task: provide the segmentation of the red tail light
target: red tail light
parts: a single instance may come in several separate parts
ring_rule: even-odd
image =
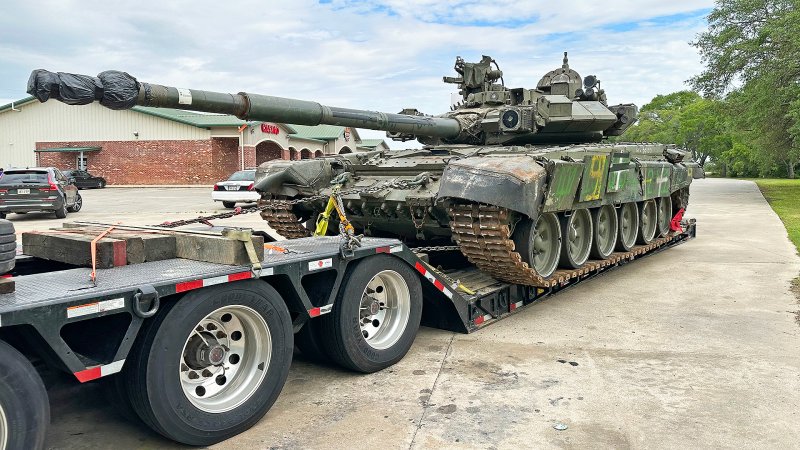
[[[49,187],[47,188],[41,188],[38,190],[46,192],[53,191],[58,191],[58,188],[53,179],[51,174],[48,174],[48,179]]]
[[[216,184],[215,184],[213,188],[214,191],[218,191],[220,190],[220,186]]]
[[[249,191],[252,191],[254,188],[254,183],[252,183],[248,186],[247,190]]]
[[[0,193],[8,193],[8,190],[6,189],[0,189]]]

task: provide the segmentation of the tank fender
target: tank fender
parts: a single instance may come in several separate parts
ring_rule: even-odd
[[[547,170],[535,159],[529,155],[512,156],[505,154],[496,156],[488,155],[471,157],[450,161],[444,169],[441,180],[437,200],[458,199],[500,206],[519,212],[533,218],[537,217],[544,193],[544,187],[547,177]]]

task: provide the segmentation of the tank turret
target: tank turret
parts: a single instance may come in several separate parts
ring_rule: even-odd
[[[414,245],[457,245],[465,258],[498,280],[537,286],[552,286],[557,268],[580,269],[590,257],[596,260],[610,259],[614,251],[628,252],[637,244],[648,244],[669,233],[687,205],[691,179],[703,176],[702,169],[677,148],[658,144],[600,144],[605,137],[619,135],[636,120],[638,110],[634,104],[607,105],[607,97],[597,76],[582,77],[570,67],[566,52],[560,67],[545,74],[534,88],[506,88],[501,67],[488,55],[473,64],[456,57],[454,77],[444,77],[444,82],[457,85],[462,100],[446,113],[431,117],[411,108],[396,114],[327,106],[315,102],[247,93],[229,94],[143,83],[124,72],[106,71],[95,77],[37,70],[31,74],[27,91],[43,102],[51,98],[70,104],[85,104],[97,101],[112,109],[126,109],[138,105],[234,115],[244,120],[309,125],[326,124],[386,131],[390,138],[401,141],[416,139],[425,145],[422,149],[365,152],[298,161],[271,160],[258,167],[255,187],[261,194],[261,214],[271,227],[287,238],[309,236],[315,219],[327,207],[327,194],[340,193],[343,211],[357,232],[369,235],[395,237]]]
[[[544,76],[535,89],[515,88],[510,90],[504,86],[502,71],[492,57],[484,56],[479,63],[468,63],[458,56],[454,68],[459,77],[444,77],[444,82],[458,85],[463,100],[454,110],[439,116],[429,116],[409,108],[398,114],[328,106],[309,101],[241,92],[234,94],[179,88],[140,82],[125,72],[105,71],[96,77],[39,70],[32,72],[27,91],[42,101],[52,98],[71,104],[85,104],[97,100],[103,105],[113,109],[126,109],[135,106],[162,107],[234,115],[244,120],[278,122],[312,126],[326,124],[386,131],[390,138],[402,141],[414,139],[429,145],[454,144],[523,144],[554,142],[575,143],[598,142],[606,136],[617,136],[636,120],[637,108],[631,104],[607,107],[605,94],[600,88],[596,77],[587,77],[585,89],[580,89],[580,76],[569,67],[565,52],[563,67]]]

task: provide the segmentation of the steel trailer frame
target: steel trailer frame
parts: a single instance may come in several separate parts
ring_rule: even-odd
[[[17,292],[0,295],[0,339],[18,329],[28,343],[33,343],[45,361],[72,374],[82,383],[119,372],[143,323],[157,311],[160,302],[181,293],[214,285],[259,278],[273,285],[283,297],[292,316],[295,332],[307,322],[331,311],[349,264],[374,254],[387,253],[399,258],[416,269],[423,281],[423,325],[464,333],[471,333],[548,297],[638,258],[655,253],[695,237],[696,225],[692,220],[684,232],[662,239],[659,243],[640,247],[611,259],[613,263],[589,265],[590,270],[578,271],[549,286],[533,287],[498,282],[467,266],[458,270],[436,269],[428,262],[435,255],[417,254],[396,239],[364,238],[352,256],[342,256],[339,237],[304,238],[279,242],[284,251],[267,250],[260,271],[255,272],[246,266],[233,266],[176,259],[99,270],[96,287],[90,281],[90,269],[82,268],[48,271],[15,277]],[[69,337],[77,334],[90,335],[95,324],[99,329],[99,340],[91,346],[71,344]],[[453,281],[453,276],[482,285],[473,292],[467,294]],[[125,333],[109,333],[110,328],[120,328],[121,323]],[[29,261],[28,266],[45,262]]]

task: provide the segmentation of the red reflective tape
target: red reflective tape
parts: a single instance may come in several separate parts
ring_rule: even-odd
[[[419,272],[424,275],[426,274],[426,270],[423,265],[419,262],[416,262],[415,265],[415,269]]]
[[[516,303],[511,303],[510,306],[510,311],[514,311],[517,307]]]
[[[376,248],[376,253],[390,253],[391,249],[391,247],[387,246],[383,247],[380,247]]]
[[[321,308],[317,307],[316,308],[312,308],[312,309],[308,311],[310,317],[315,318],[313,317],[318,317],[321,313]]]
[[[101,378],[102,377],[101,368],[102,367],[98,366],[93,368],[88,369],[78,372],[74,373],[77,379],[82,383]]]
[[[434,280],[433,284],[434,284],[435,287],[441,291],[444,291],[444,285],[438,280]]]
[[[484,321],[484,316],[480,316],[476,318],[475,317],[474,322],[477,326],[478,325],[482,324]]]
[[[203,280],[195,280],[193,281],[185,282],[176,284],[176,293],[184,292],[195,289],[202,288],[203,286]]]
[[[228,281],[230,282],[252,278],[252,273],[249,271],[245,271],[247,272],[242,272],[229,275],[228,276]]]
[[[0,275],[0,278],[10,278],[14,277],[10,274],[2,274],[4,275]]]

